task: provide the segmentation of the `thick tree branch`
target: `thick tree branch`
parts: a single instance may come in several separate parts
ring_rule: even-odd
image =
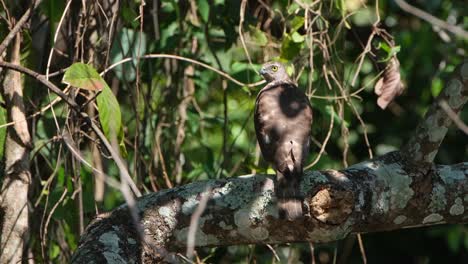
[[[196,246],[220,246],[240,244],[268,244],[301,241],[324,242],[338,240],[352,233],[371,232],[445,223],[462,223],[467,221],[465,208],[468,204],[466,197],[468,193],[468,163],[449,166],[438,166],[427,175],[413,175],[397,151],[373,160],[360,163],[341,171],[310,171],[306,173],[302,182],[301,190],[306,198],[304,204],[306,215],[303,221],[289,222],[278,219],[274,190],[274,182],[270,176],[254,175],[195,183],[147,195],[140,199],[137,204],[146,238],[145,246],[139,243],[126,207],[121,207],[103,218],[99,218],[90,225],[81,240],[80,245],[73,259],[72,263],[86,263],[93,260],[97,263],[108,263],[113,259],[119,259],[125,262],[146,263],[174,258],[173,254],[163,255],[167,252],[183,252],[186,246],[191,218],[206,190],[211,188],[210,197],[205,211],[199,220],[196,236]]]
[[[455,71],[451,79],[432,105],[425,116],[425,120],[419,125],[414,134],[405,147],[403,151],[407,158],[423,165],[432,163],[445,136],[449,128],[452,123],[452,119],[447,112],[440,106],[440,102],[447,102],[452,112],[457,115],[462,109],[468,98],[468,61],[464,61]]]
[[[210,195],[204,212],[198,220],[198,227],[195,240],[197,247],[243,244],[266,244],[302,241],[323,242],[338,240],[352,233],[372,232],[446,223],[468,223],[468,214],[465,208],[468,204],[468,162],[449,166],[432,164],[433,159],[450,123],[436,101],[408,145],[402,152],[393,152],[355,165],[340,171],[306,171],[301,183],[301,192],[305,198],[303,204],[305,215],[304,219],[292,222],[278,219],[273,179],[269,176],[255,175],[193,183],[183,186],[150,194],[139,199],[136,205],[145,234],[145,243],[139,242],[136,230],[131,221],[128,208],[124,205],[92,222],[81,239],[79,248],[73,257],[72,263],[107,263],[115,261],[151,263],[159,261],[177,261],[178,255],[172,252],[185,252],[191,219],[203,196]],[[467,94],[468,62],[457,68],[456,75],[439,98],[447,101],[454,112],[458,113],[466,101]]]

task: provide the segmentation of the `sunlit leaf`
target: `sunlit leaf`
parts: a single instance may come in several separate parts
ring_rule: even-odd
[[[200,13],[201,17],[204,22],[208,22],[210,10],[210,6],[208,2],[208,0],[198,0],[198,9]]]
[[[92,66],[82,63],[75,63],[67,69],[64,75],[62,82],[82,89],[96,91],[101,91],[107,84],[99,74]]]
[[[112,140],[117,137],[121,150],[125,157],[126,153],[125,147],[123,143],[123,136],[122,119],[120,107],[118,102],[115,96],[107,85],[106,85],[102,91],[97,97],[97,103],[99,110],[99,117],[104,133],[109,140]]]
[[[385,55],[384,58],[380,59],[379,62],[386,62],[388,61],[395,55],[399,52],[400,52],[401,48],[400,46],[390,46],[387,42],[383,41],[379,41],[376,45],[376,49],[383,51]]]
[[[291,32],[295,32],[299,29],[304,26],[305,21],[304,17],[300,16],[296,16],[292,19],[291,24]]]
[[[290,35],[286,35],[283,40],[281,46],[281,59],[290,60],[294,58],[295,56],[299,55],[300,51],[303,46],[304,42],[295,42]]]
[[[291,36],[292,41],[296,43],[300,43],[304,42],[305,38],[304,36],[299,34],[298,32],[294,32]]]

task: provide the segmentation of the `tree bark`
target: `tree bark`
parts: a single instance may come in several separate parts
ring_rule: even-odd
[[[28,128],[25,112],[25,108],[23,100],[23,86],[21,80],[21,74],[13,70],[8,70],[4,79],[2,92],[7,110],[8,122],[16,122],[13,126],[8,126],[5,144],[5,168],[2,174],[3,183],[0,192],[0,223],[1,227],[0,250],[0,263],[20,263],[22,258],[23,246],[27,242],[29,229],[28,218],[28,192],[31,181],[31,175],[29,169],[29,154],[31,147],[31,139]],[[11,51],[11,63],[20,65],[20,55],[21,33],[17,33],[14,44]]]

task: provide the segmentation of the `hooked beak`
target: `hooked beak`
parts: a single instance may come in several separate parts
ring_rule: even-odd
[[[261,74],[259,75],[263,75],[262,76],[266,74],[266,70],[263,68],[261,68],[259,73]]]

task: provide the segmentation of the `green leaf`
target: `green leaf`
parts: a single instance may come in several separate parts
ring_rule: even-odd
[[[208,0],[198,0],[198,8],[202,19],[205,23],[208,22],[210,10],[210,6],[208,2]]]
[[[377,42],[376,49],[381,50],[385,53],[385,58],[379,60],[379,62],[385,62],[389,60],[395,55],[399,52],[400,52],[401,48],[400,46],[391,46],[387,43],[383,41]]]
[[[287,64],[286,67],[286,71],[289,76],[295,76],[295,69],[293,64]]]
[[[250,96],[252,95],[252,93],[248,87],[247,86],[243,86],[240,88]]]
[[[300,16],[296,16],[292,19],[291,24],[291,32],[295,32],[299,29],[304,25],[305,21],[304,17]]]
[[[114,137],[117,137],[122,154],[126,156],[126,151],[124,143],[124,138],[121,112],[119,104],[116,98],[105,81],[92,66],[81,63],[75,63],[69,68],[67,70],[64,75],[63,82],[83,89],[92,90],[96,90],[103,91],[96,97],[99,110],[99,117],[105,136],[112,141]]]
[[[252,40],[257,44],[261,46],[265,46],[268,42],[268,39],[265,33],[259,29],[255,27],[251,26],[249,26],[251,34]]]
[[[123,21],[124,19],[125,23],[132,26],[132,28],[137,28],[139,25],[140,24],[138,20],[135,19],[140,15],[135,11],[135,10],[127,6],[123,6],[121,10]]]
[[[59,246],[55,244],[51,245],[50,244],[49,249],[48,256],[52,259],[56,259],[59,255],[61,251]]]
[[[287,11],[289,15],[295,14],[297,11],[298,10],[302,8],[296,3],[290,3],[292,4],[288,7]]]
[[[443,86],[443,83],[441,79],[439,78],[434,78],[434,79],[431,84],[431,91],[432,95],[434,98],[438,96],[442,90]]]
[[[287,34],[286,35],[283,40],[281,46],[281,59],[290,60],[294,58],[295,56],[299,55],[301,49],[302,49],[304,42],[297,42],[293,41],[292,36],[291,36]]]
[[[301,43],[305,41],[305,37],[304,36],[299,34],[298,32],[294,32],[291,36],[292,41],[296,43]]]
[[[92,66],[82,63],[75,63],[67,69],[64,75],[62,82],[82,89],[90,90],[95,91],[93,90],[101,91],[107,84],[99,74]]]
[[[123,141],[124,137],[122,123],[122,117],[120,107],[118,102],[115,96],[107,84],[102,91],[97,97],[97,103],[99,110],[99,117],[105,136],[111,141],[116,137],[117,137],[120,147],[122,154],[126,157],[126,150]]]
[[[62,15],[65,8],[66,1],[60,0],[46,0],[41,3],[40,7],[43,13],[49,18],[50,22],[54,23],[58,23]],[[54,35],[53,29],[51,33],[53,37],[53,33]]]

